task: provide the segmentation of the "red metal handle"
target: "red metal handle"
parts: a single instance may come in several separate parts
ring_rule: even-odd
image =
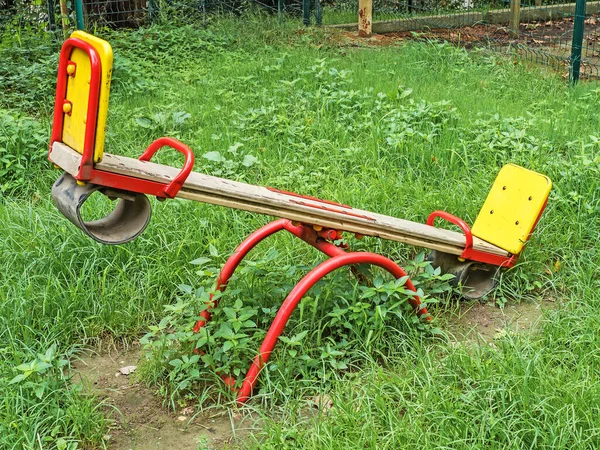
[[[465,248],[463,255],[472,250],[473,246],[473,238],[471,230],[467,223],[461,219],[447,212],[438,210],[431,213],[428,218],[426,224],[433,227],[435,218],[439,217],[460,227],[464,234],[466,239],[466,243]]]
[[[167,137],[161,137],[153,142],[139,158],[142,161],[149,161],[158,150],[166,146],[177,150],[185,156],[185,162],[182,169],[169,185],[165,187],[163,191],[165,195],[170,198],[174,198],[181,188],[192,170],[194,163],[194,154],[190,148],[176,139]]]

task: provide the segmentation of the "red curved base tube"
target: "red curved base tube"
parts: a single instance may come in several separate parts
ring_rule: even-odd
[[[223,267],[217,279],[215,290],[223,292],[226,288],[228,282],[238,266],[246,255],[257,245],[263,240],[269,236],[285,228],[285,223],[290,221],[285,219],[281,219],[270,223],[262,227],[253,233],[240,244],[229,258]],[[194,332],[198,332],[204,325],[206,321],[210,320],[211,314],[210,310],[216,306],[216,301],[213,301],[213,297],[211,294],[210,302],[207,309],[200,313],[201,319],[197,321],[193,329]]]
[[[337,269],[344,266],[358,264],[369,264],[378,266],[390,272],[395,278],[406,277],[405,271],[390,259],[374,253],[362,252],[347,253],[342,249],[320,237],[321,232],[316,231],[305,225],[294,225],[288,219],[280,219],[265,225],[253,233],[236,248],[223,267],[217,279],[216,290],[222,292],[226,289],[228,281],[245,256],[264,239],[284,229],[322,252],[331,258],[315,267],[297,284],[284,301],[268,331],[260,347],[259,353],[254,359],[238,393],[237,400],[238,404],[244,404],[250,397],[259,375],[260,370],[268,360],[277,341],[295,308],[302,298],[315,283],[328,274]],[[416,294],[409,300],[419,316],[425,315],[425,320],[430,320],[427,310],[422,304],[411,281],[407,279],[405,286]],[[207,309],[200,313],[201,318],[196,323],[193,329],[197,333],[211,317],[211,311],[216,305],[217,301],[211,296]],[[236,383],[234,378],[223,374],[222,377],[228,386],[232,386]]]
[[[238,393],[237,404],[243,404],[248,400],[257,381],[261,369],[269,359],[272,352],[292,313],[302,298],[316,282],[333,271],[344,266],[354,264],[369,264],[376,265],[386,270],[398,279],[407,275],[404,270],[388,258],[373,253],[361,252],[354,252],[334,257],[322,263],[308,273],[294,288],[287,297],[278,312],[260,348],[259,353],[254,359]],[[416,294],[412,299],[411,304],[417,308],[420,304],[420,300],[411,281],[407,279],[406,286]],[[419,315],[426,314],[426,308],[418,310]]]

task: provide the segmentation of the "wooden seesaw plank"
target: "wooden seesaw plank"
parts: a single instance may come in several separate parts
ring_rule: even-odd
[[[192,200],[289,219],[295,221],[396,241],[458,255],[462,254],[465,244],[465,237],[460,233],[358,209],[348,206],[301,196],[276,190],[220,178],[196,172],[192,172],[176,197]],[[102,161],[95,165],[95,169],[142,179],[168,183],[179,173],[179,169],[172,167],[116,155],[105,154]],[[78,173],[81,155],[63,143],[54,142],[49,159],[64,170],[74,176]],[[509,256],[504,250],[475,237],[473,245],[475,250],[502,256]]]

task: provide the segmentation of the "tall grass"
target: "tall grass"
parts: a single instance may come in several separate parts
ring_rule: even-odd
[[[368,357],[360,369],[321,386],[335,402],[329,413],[306,419],[301,391],[283,389],[300,381],[284,371],[267,378],[264,391],[280,394],[260,397],[253,405],[265,414],[280,406],[282,413],[254,438],[264,448],[414,447],[435,448],[595,448],[598,440],[598,349],[599,263],[595,249],[600,229],[598,131],[600,118],[595,112],[600,90],[592,83],[568,90],[561,78],[495,55],[467,51],[438,43],[408,43],[402,47],[369,49],[341,47],[329,32],[287,29],[256,22],[225,21],[207,29],[162,27],[109,35],[116,54],[106,151],[136,156],[155,138],[168,133],[196,149],[197,170],[341,201],[354,206],[422,222],[430,211],[441,207],[472,222],[499,167],[511,161],[547,174],[555,181],[549,207],[520,264],[504,277],[496,299],[514,301],[552,296],[560,301],[537,335],[507,337],[491,347],[473,348],[390,334],[383,361]],[[58,214],[48,197],[52,179],[59,174],[37,160],[23,169],[28,180],[21,189],[7,190],[0,202],[0,339],[0,448],[64,448],[77,442],[100,443],[104,425],[97,402],[71,389],[62,360],[78,348],[108,337],[116,340],[137,337],[163,317],[162,305],[175,303],[180,283],[196,286],[202,282],[190,262],[216,248],[221,262],[243,237],[269,219],[251,214],[177,200],[154,204],[153,221],[143,236],[131,244],[111,248],[91,242]],[[281,254],[276,265],[313,265],[319,256],[284,237],[275,238],[272,245]],[[351,244],[405,260],[417,251],[399,244],[370,239]],[[38,111],[28,145],[35,141],[39,128],[48,129],[50,116]],[[26,370],[19,365],[37,362],[39,367],[24,381],[9,382]],[[1,104],[14,118],[19,105],[15,95]],[[59,347],[48,368],[40,363],[54,343]],[[177,164],[176,156],[164,155],[162,162]],[[254,157],[249,167],[241,163],[246,155]],[[209,152],[218,152],[223,158],[202,157]],[[14,145],[0,130],[0,141]],[[263,246],[256,255],[264,256],[269,250]]]

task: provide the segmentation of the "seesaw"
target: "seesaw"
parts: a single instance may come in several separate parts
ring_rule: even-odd
[[[284,230],[323,252],[329,259],[315,267],[294,287],[281,306],[238,392],[238,402],[243,403],[250,397],[261,369],[267,361],[291,314],[306,292],[320,279],[340,267],[358,264],[379,266],[397,278],[406,277],[404,270],[390,259],[371,252],[350,252],[342,242],[343,232],[352,233],[357,237],[372,236],[430,249],[433,265],[455,275],[455,283],[460,284],[466,298],[479,298],[495,288],[498,269],[514,266],[546,206],[552,183],[548,177],[509,163],[501,169],[472,228],[464,221],[444,211],[434,211],[423,224],[362,210],[343,204],[273,188],[257,186],[193,172],[194,154],[190,148],[175,139],[164,137],[154,141],[138,159],[104,153],[104,143],[112,67],[112,50],[109,43],[78,30],[64,43],[60,54],[53,125],[48,159],[65,172],[52,187],[53,202],[65,216],[92,239],[105,244],[121,244],[133,240],[143,232],[150,220],[151,206],[147,194],[162,199],[177,197],[281,218],[259,229],[242,242],[227,261],[218,277],[216,289],[223,291],[236,268],[252,248],[272,234]],[[81,214],[81,207],[95,191],[118,201],[110,214],[97,221],[85,221]],[[181,169],[150,162],[156,151],[166,147],[181,152],[186,160]],[[425,321],[431,318],[421,302],[411,281],[407,278],[405,287],[415,293],[410,303]],[[212,300],[207,309],[201,312],[194,329],[198,333],[209,318],[217,300]],[[460,228],[461,232],[433,227],[436,217],[449,222]],[[231,377],[222,376],[231,387],[236,383]]]

